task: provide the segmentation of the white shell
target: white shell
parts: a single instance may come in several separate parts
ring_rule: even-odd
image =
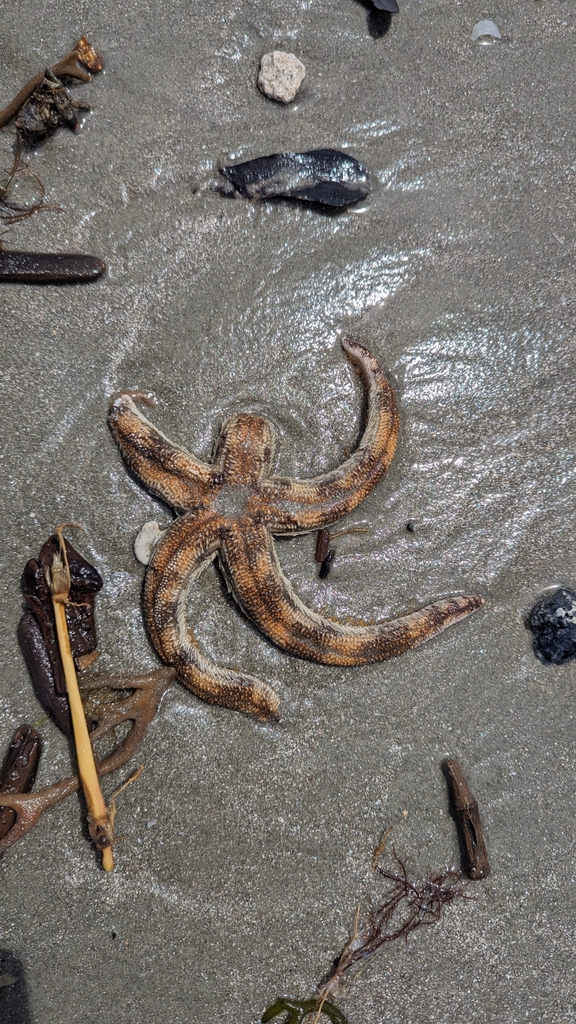
[[[481,20],[475,24],[472,33],[472,41],[482,44],[492,43],[496,40],[501,40],[501,35],[499,29],[493,21],[489,20]]]
[[[154,550],[166,530],[161,530],[157,521],[148,521],[142,528],[138,534],[134,542],[134,553],[138,561],[145,565],[149,564]]]

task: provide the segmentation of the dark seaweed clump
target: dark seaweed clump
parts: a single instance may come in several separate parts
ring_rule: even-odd
[[[564,664],[576,657],[576,593],[563,587],[549,595],[541,597],[536,603],[529,614],[527,623],[533,634],[533,649],[536,656],[543,664]]]
[[[334,207],[343,207],[367,198],[369,188],[367,169],[353,157],[333,149],[319,149],[301,153],[278,153],[222,168],[222,174],[229,179],[237,190],[248,199],[257,200],[286,197]]]

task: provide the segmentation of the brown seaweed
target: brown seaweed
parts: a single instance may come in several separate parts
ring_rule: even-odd
[[[285,197],[338,208],[358,202],[366,198],[369,190],[367,169],[358,161],[349,155],[333,149],[319,149],[301,153],[283,152],[232,165],[222,167],[221,171],[241,194],[252,200],[261,200]]]
[[[490,872],[490,868],[477,801],[471,792],[460,766],[454,759],[445,759],[443,766],[448,784],[452,813],[458,829],[462,850],[462,865],[464,873],[472,880],[480,880],[486,878]]]
[[[0,770],[0,794],[30,793],[34,783],[41,751],[41,738],[38,732],[31,726],[23,724],[15,731]],[[16,820],[16,812],[0,804],[0,840],[9,832]]]
[[[98,764],[98,775],[103,776],[124,765],[131,757],[153,718],[166,691],[175,677],[175,672],[168,668],[162,668],[153,672],[137,676],[121,676],[117,678],[96,680],[81,688],[86,695],[89,708],[87,716],[93,727],[90,738],[93,747],[127,723],[132,723],[129,731],[122,741]],[[79,776],[75,775],[59,781],[35,793],[12,793],[2,796],[3,806],[15,814],[16,820],[8,832],[0,838],[0,855],[29,831],[45,811],[78,789],[80,785]]]
[[[44,544],[37,559],[28,560],[23,573],[22,584],[26,606],[18,627],[18,637],[31,674],[35,693],[43,707],[53,715],[61,729],[69,736],[72,732],[65,681],[56,635],[54,615],[47,574],[59,545],[57,536],[53,535]],[[77,668],[81,668],[94,659],[97,643],[94,616],[94,600],[103,582],[96,569],[74,549],[69,542],[65,540],[66,552],[71,575],[70,602],[66,607],[66,617],[72,653]]]
[[[74,110],[74,103],[69,96],[65,100],[60,90],[65,88],[60,79],[67,78],[76,79],[86,83],[91,81],[91,73],[98,73],[103,67],[102,59],[83,35],[68,55],[49,69],[44,70],[30,79],[9,104],[0,111],[0,130],[17,117],[30,101],[31,105],[20,130],[30,143],[34,145],[45,138],[62,123],[67,123],[75,129],[77,125],[72,124],[73,117],[67,109],[67,102]],[[48,100],[57,82],[60,87],[53,105]],[[48,123],[54,125],[46,131],[47,126],[41,118],[43,109]],[[34,142],[34,124],[36,124],[40,137]],[[32,99],[40,88],[38,102]],[[43,89],[46,94],[44,100],[40,99]],[[62,112],[62,120],[58,111],[59,106]],[[55,114],[58,122],[53,124]],[[48,86],[44,86],[44,81],[48,82]],[[77,104],[77,108],[83,105]]]

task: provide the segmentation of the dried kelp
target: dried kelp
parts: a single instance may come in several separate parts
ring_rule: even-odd
[[[33,727],[23,724],[16,731],[13,736],[0,771],[0,794],[30,793],[34,783],[41,751],[41,738],[39,734]],[[16,820],[16,812],[0,804],[0,840],[10,831]]]
[[[90,105],[84,101],[74,99],[61,81],[50,69],[46,69],[43,79],[22,108],[15,122],[15,128],[23,140],[32,148],[41,144],[62,125],[77,133],[80,127],[77,111],[90,112]]]
[[[58,646],[52,600],[48,578],[55,554],[59,549],[58,535],[53,535],[44,544],[37,559],[28,560],[23,573],[22,584],[26,606],[18,627],[18,637],[31,674],[35,693],[43,707],[53,715],[61,729],[69,736],[72,730],[62,662]],[[70,600],[66,607],[66,617],[72,654],[77,668],[82,669],[96,657],[97,642],[94,615],[94,600],[102,585],[102,579],[96,569],[74,549],[69,542],[65,540],[65,549],[71,577]]]
[[[29,144],[35,146],[42,142],[62,123],[77,131],[78,123],[75,112],[79,109],[90,109],[88,105],[74,101],[64,86],[62,79],[75,79],[86,83],[91,81],[91,73],[98,73],[104,67],[101,58],[84,35],[69,54],[56,64],[33,77],[7,106],[0,111],[0,128],[4,127],[18,116],[17,131]]]
[[[175,677],[175,672],[167,667],[153,672],[137,676],[121,676],[117,678],[93,680],[85,688],[89,710],[87,716],[92,727],[90,738],[94,748],[111,734],[115,742],[116,730],[128,723],[130,728],[126,736],[98,766],[98,776],[106,775],[124,765],[132,756],[148,725],[152,720],[166,691]],[[0,838],[0,855],[29,831],[45,811],[78,789],[80,785],[79,776],[75,775],[64,779],[35,793],[14,793],[1,796],[3,808],[14,812],[16,819],[9,831]]]
[[[445,759],[443,766],[448,782],[452,814],[457,825],[462,851],[462,867],[465,874],[472,880],[480,880],[487,877],[490,872],[490,868],[477,801],[471,792],[460,766],[455,759]]]
[[[283,152],[232,165],[222,167],[221,171],[241,194],[252,200],[263,200],[278,197],[286,197],[338,208],[358,202],[366,198],[369,190],[367,170],[360,162],[347,154],[331,149],[319,149],[301,153]]]

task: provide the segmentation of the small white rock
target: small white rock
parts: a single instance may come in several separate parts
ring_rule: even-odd
[[[134,553],[138,561],[147,566],[151,559],[153,551],[166,530],[161,530],[157,521],[148,521],[142,528],[138,534],[134,542]]]
[[[305,66],[295,55],[279,51],[274,51],[264,55],[261,60],[260,70],[257,83],[260,90],[270,98],[286,104],[292,102],[298,92],[305,77]]]

